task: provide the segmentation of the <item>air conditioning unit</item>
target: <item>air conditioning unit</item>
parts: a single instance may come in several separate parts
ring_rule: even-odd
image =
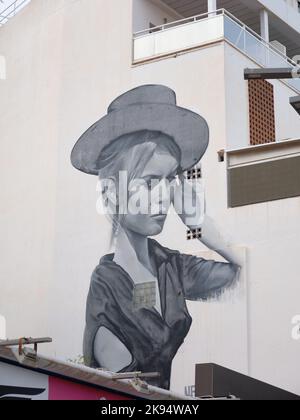
[[[271,46],[276,50],[280,52],[286,56],[287,54],[287,47],[278,41],[276,40],[270,42]]]

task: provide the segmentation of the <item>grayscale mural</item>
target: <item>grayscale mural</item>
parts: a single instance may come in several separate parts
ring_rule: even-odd
[[[138,87],[120,96],[109,106],[107,115],[87,130],[76,143],[71,155],[71,160],[74,167],[82,172],[98,176],[101,195],[97,210],[106,214],[111,220],[113,253],[103,256],[92,275],[86,310],[86,326],[84,338],[84,355],[86,364],[93,367],[102,367],[115,372],[160,372],[160,378],[147,381],[166,389],[170,388],[172,362],[189,331],[192,321],[186,305],[186,300],[201,301],[219,297],[226,288],[233,287],[239,276],[241,262],[222,240],[213,222],[205,212],[205,204],[198,193],[195,183],[187,181],[184,173],[200,162],[209,144],[209,129],[205,119],[195,113],[177,106],[175,93],[167,87],[158,85],[147,85]],[[227,262],[219,262],[188,255],[164,247],[152,238],[162,232],[168,214],[172,206],[188,229],[201,229],[202,234],[199,240],[209,248],[216,251]]]

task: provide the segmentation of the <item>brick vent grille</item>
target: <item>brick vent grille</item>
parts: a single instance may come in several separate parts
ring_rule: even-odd
[[[274,88],[272,84],[264,80],[249,80],[249,106],[250,128],[250,145],[257,145],[275,142],[276,137],[275,130],[275,121],[274,98]]]
[[[200,239],[202,238],[202,228],[198,228],[196,229],[192,229],[187,231],[187,240]]]
[[[187,179],[190,180],[194,180],[201,179],[202,177],[202,169],[199,167],[198,167],[187,171]]]

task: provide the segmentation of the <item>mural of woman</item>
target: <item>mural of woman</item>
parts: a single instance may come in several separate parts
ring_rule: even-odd
[[[186,305],[186,300],[197,301],[217,297],[227,288],[234,285],[239,276],[241,262],[226,245],[208,217],[202,222],[197,215],[197,202],[193,223],[184,205],[179,215],[188,228],[202,227],[203,235],[200,240],[209,248],[217,251],[227,262],[218,262],[183,254],[166,248],[151,238],[162,232],[170,205],[176,202],[176,195],[183,194],[178,185],[185,171],[195,166],[204,155],[209,143],[209,131],[207,123],[200,115],[177,106],[175,93],[167,87],[159,85],[144,85],[136,88],[118,97],[108,108],[108,114],[85,132],[77,142],[71,154],[71,162],[75,168],[85,173],[95,175],[106,182],[102,184],[103,202],[110,211],[113,228],[114,253],[102,257],[92,276],[86,309],[86,326],[84,338],[84,355],[86,364],[92,367],[101,367],[116,372],[159,372],[161,376],[148,382],[169,390],[172,365],[173,360],[189,331],[192,321]],[[136,211],[136,206],[123,205],[125,195],[130,203],[150,202],[151,211]],[[121,194],[121,176],[126,173],[126,194]],[[192,196],[191,186],[186,188],[184,195]]]

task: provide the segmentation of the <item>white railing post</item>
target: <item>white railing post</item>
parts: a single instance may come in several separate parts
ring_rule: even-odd
[[[207,0],[207,6],[208,12],[209,14],[213,14],[214,15],[217,10],[217,0]]]
[[[262,9],[260,12],[260,28],[261,36],[268,44],[270,41],[269,22],[269,15],[267,10],[266,9]]]
[[[265,53],[263,58],[266,66],[268,66],[270,61],[268,43],[269,45],[270,40],[269,25],[269,15],[267,10],[263,8],[260,12],[260,30],[262,39],[266,42],[266,48],[264,49]]]

